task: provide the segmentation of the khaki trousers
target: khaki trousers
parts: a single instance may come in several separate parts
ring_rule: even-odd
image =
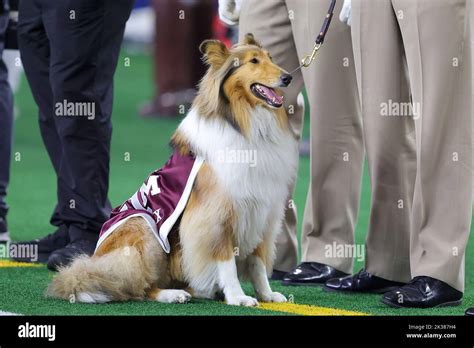
[[[296,138],[300,136],[304,111],[302,105],[296,102],[304,84],[306,88],[310,104],[311,142],[311,181],[309,187],[303,225],[302,246],[302,260],[325,263],[347,273],[352,272],[353,262],[352,257],[325,257],[326,246],[331,245],[334,241],[341,244],[354,244],[354,230],[358,212],[362,167],[364,155],[360,114],[355,71],[352,49],[350,28],[334,18],[323,48],[312,66],[295,74],[292,84],[285,91],[285,104]],[[310,52],[329,5],[328,0],[243,0],[240,21],[240,37],[251,31],[265,48],[269,50],[275,62],[289,71],[299,65],[299,58]],[[296,265],[297,259],[296,234],[296,210],[291,203],[287,210],[283,233],[281,233],[277,242],[277,257],[274,268],[283,271],[289,271]],[[335,13],[339,13],[342,4],[339,0]]]
[[[464,255],[471,224],[472,162],[471,120],[472,115],[470,38],[467,24],[466,0],[353,0],[352,25],[354,52],[363,115],[364,133],[372,183],[372,204],[378,204],[371,212],[370,228],[367,244],[367,270],[391,280],[403,280],[422,275],[439,279],[460,291],[464,291]],[[399,115],[403,102],[413,106],[410,116]],[[408,239],[405,231],[410,231]]]

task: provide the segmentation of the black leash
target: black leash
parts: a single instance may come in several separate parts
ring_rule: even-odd
[[[322,46],[324,42],[325,38],[330,26],[334,13],[335,6],[336,4],[336,0],[331,0],[330,6],[320,31],[316,38],[314,46],[312,52],[304,57],[301,61],[300,65],[289,74],[293,75],[295,72],[304,67],[306,68],[310,66],[313,61],[314,61],[319,50]]]

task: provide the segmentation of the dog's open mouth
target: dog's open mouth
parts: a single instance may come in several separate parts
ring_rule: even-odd
[[[269,105],[273,107],[278,108],[282,106],[283,104],[283,96],[281,96],[273,89],[264,85],[256,83],[255,83],[251,85],[251,89],[254,94],[255,95],[259,98],[263,100]]]

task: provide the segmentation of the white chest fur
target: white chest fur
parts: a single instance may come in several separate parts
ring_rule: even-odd
[[[288,188],[296,173],[297,159],[297,144],[291,132],[280,128],[273,113],[265,108],[261,107],[254,110],[251,119],[251,134],[248,139],[238,132],[227,122],[220,120],[210,120],[200,117],[193,108],[178,128],[190,143],[193,150],[210,165],[222,188],[231,199],[237,214],[236,238],[240,256],[244,257],[253,251],[262,240],[265,232],[269,227],[269,220],[276,220],[281,219],[288,192]]]

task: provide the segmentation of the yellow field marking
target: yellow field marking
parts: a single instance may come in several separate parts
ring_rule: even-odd
[[[319,307],[315,306],[298,304],[288,303],[261,303],[257,308],[270,311],[276,311],[290,313],[299,315],[310,316],[365,316],[370,314],[362,312],[351,311],[333,308],[327,307]]]
[[[328,307],[321,307],[309,305],[289,303],[259,303],[258,309],[269,311],[275,311],[307,316],[365,316],[370,314],[362,312],[352,311],[339,309]],[[0,268],[29,267],[45,267],[41,264],[17,262],[8,260],[0,260]]]
[[[5,268],[24,267],[43,267],[43,265],[41,264],[31,263],[17,262],[9,260],[0,260],[0,268]]]

